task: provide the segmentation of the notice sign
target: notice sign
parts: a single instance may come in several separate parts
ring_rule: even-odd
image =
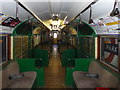
[[[115,35],[120,34],[120,27],[119,29],[120,21],[118,18],[119,17],[113,16],[115,17],[107,16],[99,19],[96,19],[93,24],[90,24],[90,26],[94,29],[97,34],[101,35],[105,34],[106,35],[113,35],[114,34]]]

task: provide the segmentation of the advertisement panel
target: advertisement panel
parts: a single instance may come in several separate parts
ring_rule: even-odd
[[[118,45],[119,47],[118,38],[116,37],[101,37],[101,60],[106,63],[117,69],[119,68],[119,64],[118,66],[119,61],[117,60],[119,60],[118,51]]]

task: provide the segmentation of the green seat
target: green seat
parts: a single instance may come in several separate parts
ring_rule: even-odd
[[[31,52],[31,58],[37,58],[37,60],[39,57],[40,61],[39,60],[37,62],[43,61],[42,62],[44,67],[48,67],[49,63],[49,55],[47,50],[36,49],[32,49]],[[38,63],[37,66],[39,65]]]
[[[18,64],[20,69],[20,72],[31,71],[35,71],[37,74],[37,78],[36,83],[37,81],[37,86],[44,86],[44,68],[42,67],[38,67],[40,68],[36,67],[36,59],[17,59]]]
[[[61,56],[61,60],[62,66],[69,67],[74,67],[75,65],[75,60],[74,62],[75,59],[84,58],[89,58],[91,57],[81,52],[81,50],[77,49],[69,49],[64,51],[63,51]]]
[[[92,58],[80,58],[72,60],[72,63],[74,60],[74,65],[75,63],[74,67],[66,67],[66,72],[65,76],[66,74],[65,78],[65,82],[66,86],[74,86],[74,83],[72,75],[74,71],[82,71],[87,72],[88,70],[89,65],[92,60],[95,60]]]
[[[69,63],[70,66],[70,60],[68,59],[75,58],[75,50],[73,49],[67,49],[69,50],[64,50],[61,55],[61,62],[62,66],[64,66],[69,65],[66,63]],[[72,60],[71,59],[71,61],[72,61]],[[71,63],[72,65],[72,62]]]

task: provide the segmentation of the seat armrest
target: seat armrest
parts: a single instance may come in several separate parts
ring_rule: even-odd
[[[84,73],[84,76],[87,77],[94,78],[98,78],[100,76],[98,74],[94,73]]]
[[[44,67],[44,63],[43,59],[39,58],[34,58],[35,60],[35,68],[39,68]]]
[[[24,77],[24,74],[16,74],[14,75],[9,75],[9,80],[14,80],[15,79]]]
[[[67,59],[66,63],[66,67],[75,67],[75,58],[71,58]]]

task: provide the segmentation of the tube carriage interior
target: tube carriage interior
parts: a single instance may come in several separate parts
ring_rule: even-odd
[[[2,10],[0,14],[0,50],[0,88],[34,88],[47,89],[51,88],[62,89],[87,89],[104,90],[120,89],[120,0],[106,0],[108,1],[100,0],[89,0],[85,1],[79,0],[75,1],[59,0],[56,1],[52,0],[44,0],[46,1],[38,0],[32,0],[28,1],[20,0],[9,0],[0,2],[1,7],[2,5]]]

